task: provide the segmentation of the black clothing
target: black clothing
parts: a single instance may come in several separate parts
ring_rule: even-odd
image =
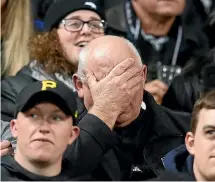
[[[69,167],[66,160],[63,161],[62,166],[62,170],[60,174],[56,176],[52,177],[41,176],[33,173],[29,171],[24,168],[17,162],[15,160],[12,156],[8,155],[1,157],[1,180],[6,181],[19,181],[17,180],[26,181],[75,181],[88,180],[92,180],[91,176],[89,175],[82,176],[78,177],[76,177],[72,175],[72,171]]]
[[[152,181],[196,181],[194,177],[193,179],[193,177],[188,175],[187,173],[171,172],[162,172],[162,173],[159,177],[152,179],[149,180]]]
[[[184,137],[189,128],[190,114],[175,112],[156,104],[156,103],[151,95],[145,91],[143,100],[146,105],[146,110],[142,109],[140,114],[137,119],[128,126],[123,128],[114,129],[114,133],[115,133],[118,141],[114,148],[105,152],[101,157],[93,162],[98,163],[93,165],[96,169],[92,173],[94,179],[99,180],[144,180],[159,176],[160,171],[164,170],[162,159],[170,150],[184,143]],[[82,165],[72,154],[74,153],[73,149],[69,148],[65,155],[65,157],[75,165]],[[79,167],[75,166],[73,170],[78,177],[80,174],[80,170],[76,171]],[[86,151],[89,151],[90,147],[85,150],[82,149],[83,154],[79,158],[83,157],[86,158]],[[90,160],[91,165],[85,164],[85,166],[91,166],[92,164]],[[75,143],[80,146],[80,144],[76,141]],[[99,156],[94,151],[94,155]],[[87,112],[82,111],[83,115]],[[75,159],[77,162],[73,163]],[[83,144],[82,147],[86,147]]]
[[[215,89],[215,48],[205,57],[203,56],[198,59],[192,63],[190,67],[181,75],[178,76],[174,79],[167,92],[164,96],[163,98],[162,105],[171,109],[179,111],[189,112],[191,113],[193,109],[193,107],[196,101],[200,98],[201,94]],[[198,64],[194,63],[198,62]]]

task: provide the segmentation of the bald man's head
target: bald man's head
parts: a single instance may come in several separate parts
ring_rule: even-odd
[[[127,58],[132,58],[136,61],[136,65],[138,65],[142,68],[142,62],[140,56],[138,52],[131,42],[123,38],[115,36],[103,36],[93,40],[81,51],[80,56],[78,72],[79,77],[83,77],[83,76],[82,72],[84,68],[87,68],[93,71],[97,79],[99,80],[103,78],[119,63]]]
[[[122,74],[125,75],[131,75],[134,77],[138,75],[133,71],[138,68],[139,72],[138,76],[143,80],[147,79],[146,78],[146,66],[142,64],[141,59],[135,47],[126,39],[114,36],[104,36],[93,40],[81,51],[78,70],[78,73],[73,76],[73,80],[79,97],[83,100],[85,107],[89,110],[94,104],[90,89],[87,83],[87,81],[83,73],[83,69],[87,69],[92,71],[98,82],[103,80],[111,72],[114,67],[124,60],[128,58],[132,58],[136,61],[132,68],[124,71],[129,74]],[[143,94],[144,89],[145,81],[143,81],[136,85],[135,89],[132,89],[131,93],[132,101],[126,110],[118,117],[117,122],[121,126],[127,125],[131,122],[138,116],[140,111]],[[123,123],[123,125],[120,124]]]

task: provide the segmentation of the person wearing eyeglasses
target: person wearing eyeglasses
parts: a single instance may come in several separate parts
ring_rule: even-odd
[[[72,81],[72,75],[77,71],[78,59],[80,51],[92,40],[98,37],[106,35],[107,24],[103,9],[102,2],[99,0],[60,0],[54,2],[49,8],[44,19],[44,25],[45,31],[37,34],[31,37],[29,43],[29,47],[32,59],[33,59],[30,63],[18,72],[16,76],[12,77],[8,77],[1,81],[1,85],[2,91],[1,96],[2,100],[1,101],[2,105],[1,110],[1,119],[5,121],[10,121],[13,117],[15,106],[15,100],[19,92],[27,85],[38,80],[41,81],[49,79],[59,81],[63,83],[71,89],[71,94],[75,93],[75,88]],[[73,104],[76,104],[75,99]]]

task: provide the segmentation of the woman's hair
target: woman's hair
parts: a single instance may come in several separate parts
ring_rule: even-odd
[[[14,75],[25,65],[30,61],[30,58],[27,44],[30,36],[32,35],[33,31],[33,24],[32,13],[31,9],[30,0],[8,0],[8,1],[4,10],[2,19],[3,45],[2,62],[1,75],[8,75],[6,76]]]
[[[31,37],[29,43],[29,50],[32,58],[36,60],[37,60],[38,65],[42,65],[44,70],[49,74],[58,73],[70,75],[72,75],[75,71],[76,70],[75,66],[70,63],[66,58],[65,53],[60,42],[57,32],[57,29],[53,28],[50,32],[44,32],[38,33]]]

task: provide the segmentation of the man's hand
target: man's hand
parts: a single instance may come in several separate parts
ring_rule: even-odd
[[[150,93],[151,93],[155,100],[158,104],[161,104],[163,97],[166,93],[168,89],[168,86],[166,84],[159,80],[155,80],[151,81],[145,84],[145,90],[146,90]]]
[[[8,155],[13,153],[13,149],[11,143],[9,141],[5,140],[0,142],[1,152],[1,156]]]
[[[91,92],[92,97],[94,104],[92,108],[88,112],[96,115],[108,125],[111,129],[114,127],[116,120],[121,113],[127,108],[132,101],[132,96],[131,94],[133,89],[139,86],[138,85],[143,83],[143,69],[139,67],[135,66],[135,63],[133,59],[129,58],[121,62],[112,69],[112,70],[106,77],[99,81],[96,80],[96,78],[90,70],[85,70],[86,81]]]

